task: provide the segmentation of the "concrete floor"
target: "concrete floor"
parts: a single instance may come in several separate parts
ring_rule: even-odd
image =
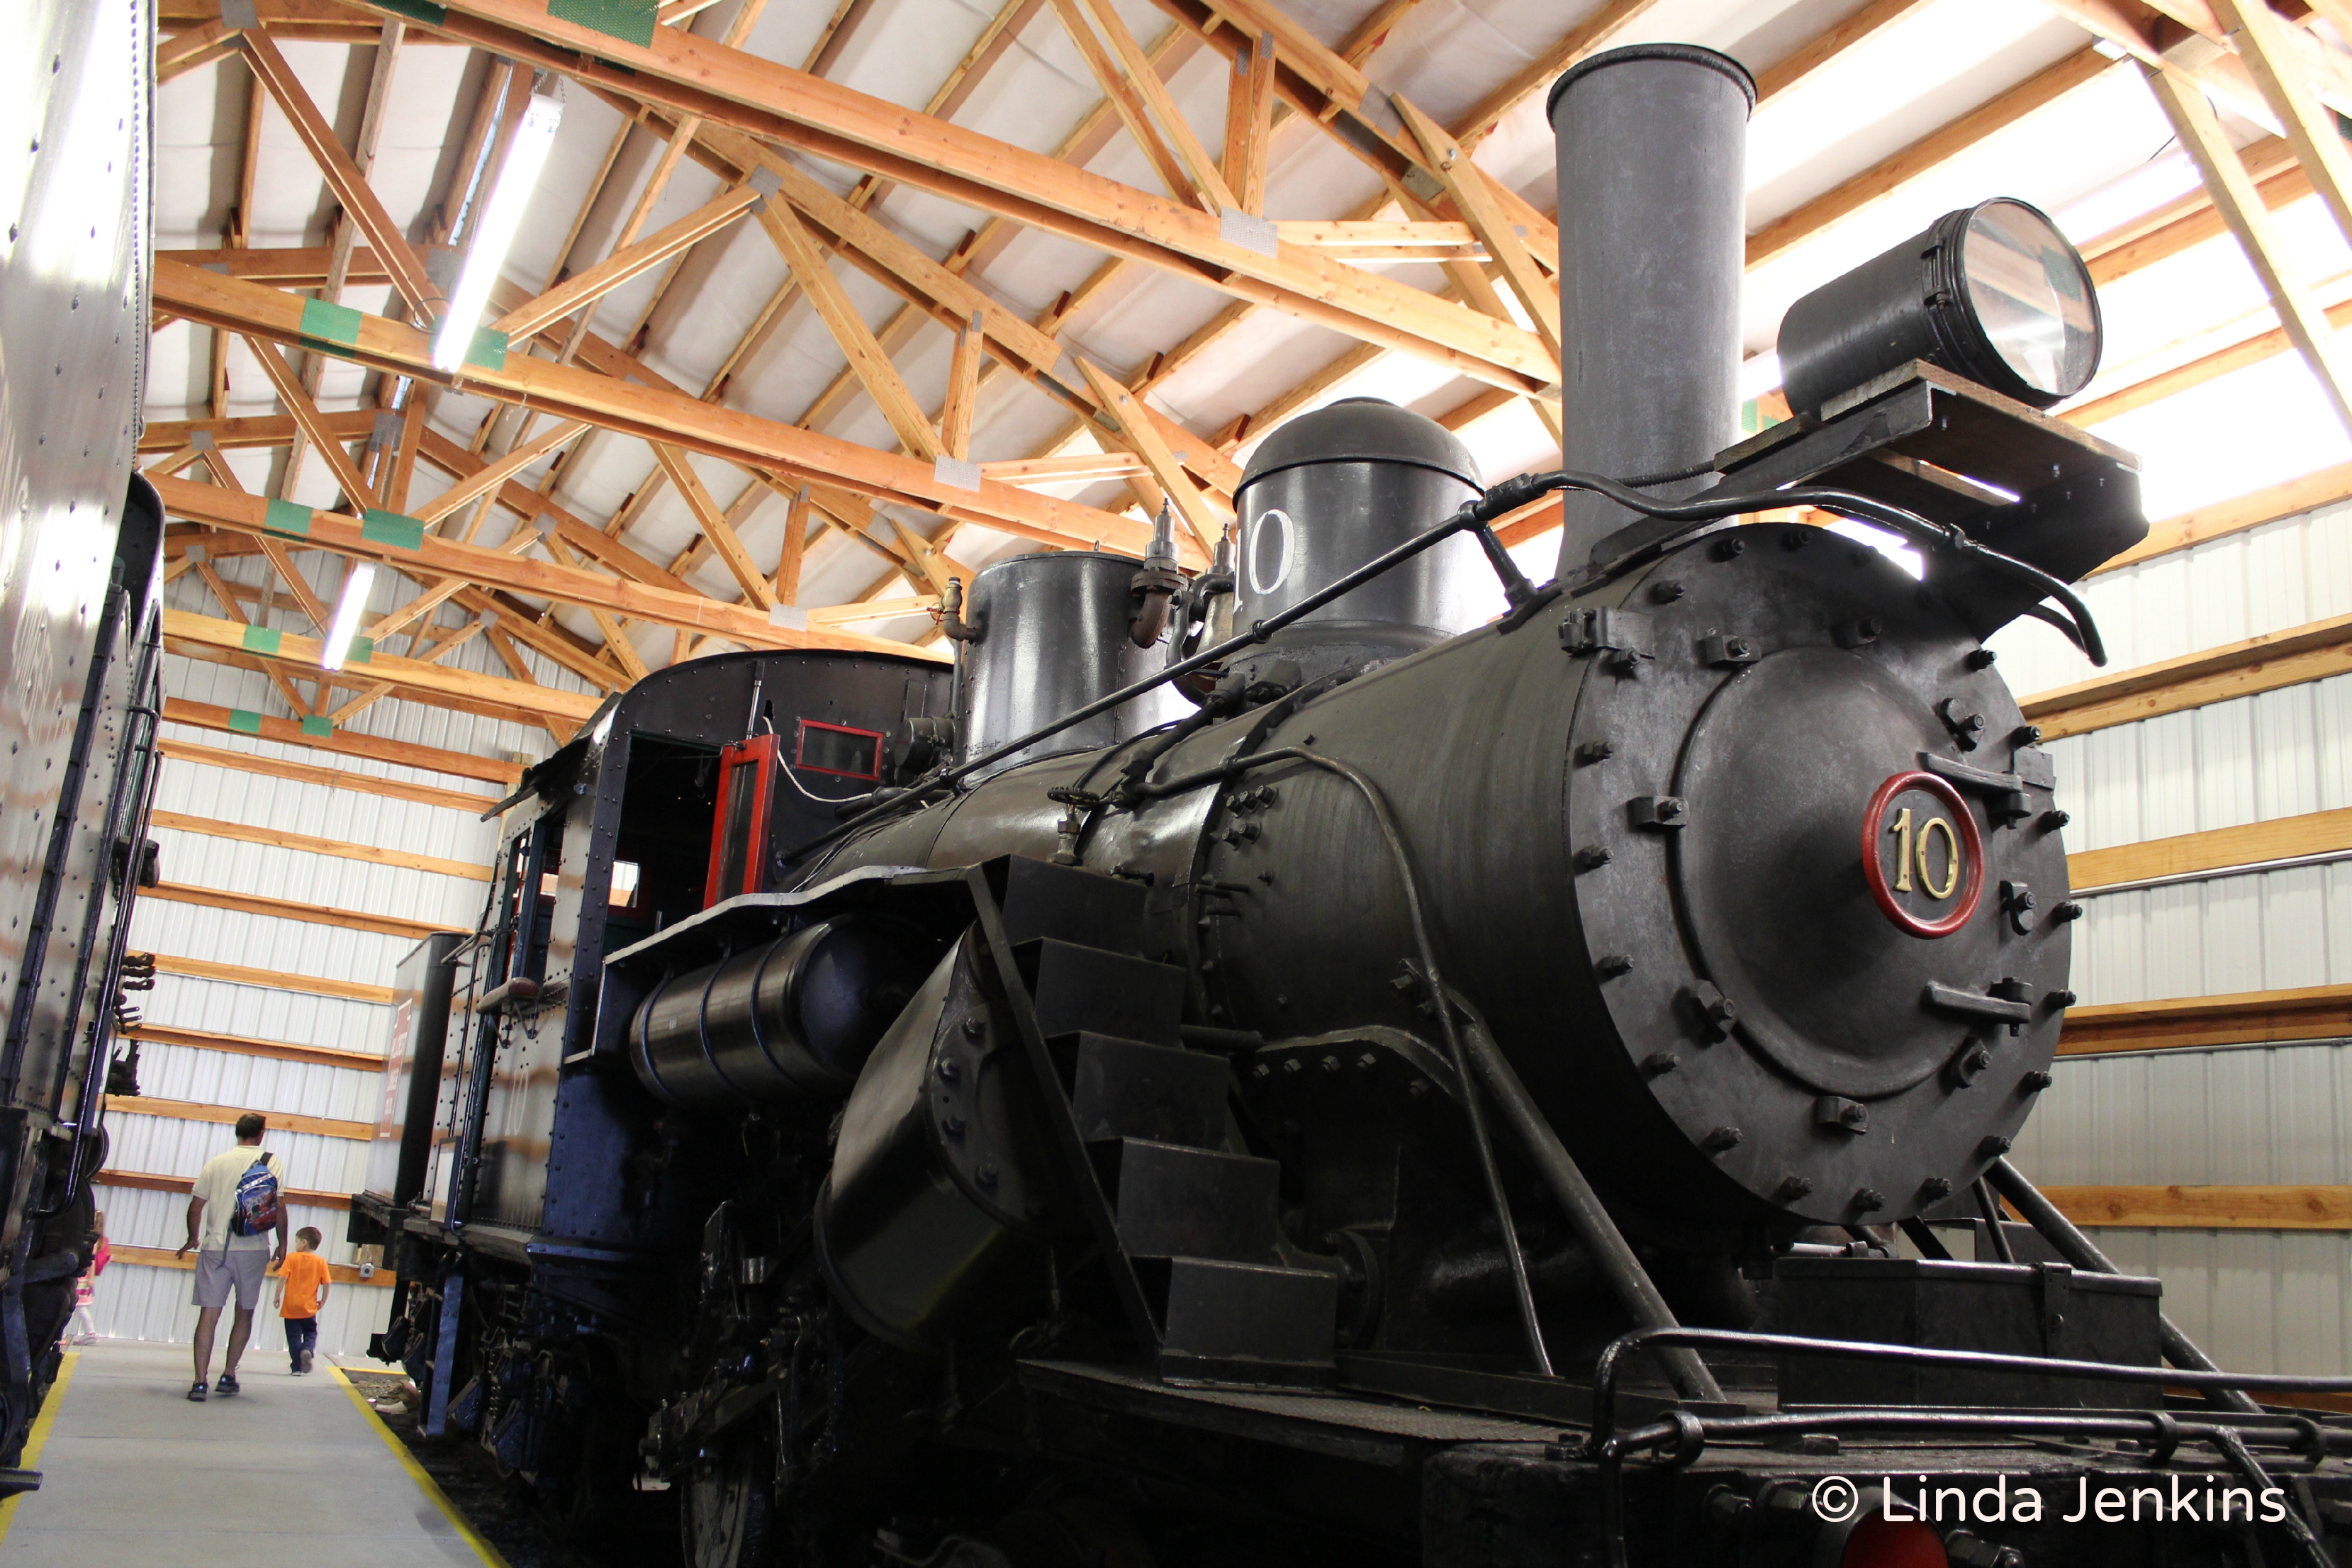
[[[0,1552],[6,1568],[150,1568],[282,1560],[316,1568],[481,1568],[482,1559],[408,1473],[322,1358],[310,1376],[289,1377],[276,1320],[268,1321],[274,1342],[249,1350],[240,1369],[241,1395],[195,1405],[184,1399],[193,1373],[186,1347],[114,1342],[82,1348],[38,1460],[42,1489],[17,1500]]]

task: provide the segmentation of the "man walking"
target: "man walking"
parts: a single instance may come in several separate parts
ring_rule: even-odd
[[[214,1339],[219,1318],[233,1286],[237,1302],[216,1392],[226,1396],[239,1393],[236,1371],[247,1342],[268,1268],[286,1258],[289,1221],[282,1198],[284,1173],[277,1157],[259,1149],[267,1121],[257,1113],[246,1113],[235,1124],[237,1145],[208,1160],[196,1178],[187,1213],[187,1239],[177,1254],[197,1251],[194,1300],[200,1311],[194,1346],[194,1382],[186,1397],[192,1401],[205,1401]]]

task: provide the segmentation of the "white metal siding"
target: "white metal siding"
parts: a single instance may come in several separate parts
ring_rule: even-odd
[[[2053,1185],[2352,1184],[2352,1043],[2333,1042],[2063,1058],[2013,1156],[2030,1178]],[[2052,742],[2071,850],[2102,848],[2352,805],[2352,677],[2339,677]],[[2352,983],[2352,862],[2091,897],[2074,940],[2074,987],[2085,1003],[2112,1003]],[[2163,1279],[2168,1310],[2209,1353],[2231,1369],[2339,1374],[2352,1370],[2352,1232],[2101,1228],[2094,1238],[2121,1268]],[[2335,505],[2094,579],[2086,592],[2119,670],[2352,612],[2352,503]],[[2022,694],[2074,683],[2097,673],[2044,626],[2024,622],[1995,637],[2003,672]]]

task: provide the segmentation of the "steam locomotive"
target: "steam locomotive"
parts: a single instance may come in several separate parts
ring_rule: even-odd
[[[1284,426],[1249,462],[1232,539],[1205,574],[1079,551],[999,562],[943,613],[955,665],[862,653],[750,653],[694,661],[638,681],[506,800],[500,865],[478,931],[413,957],[387,1092],[403,1122],[352,1212],[353,1239],[393,1244],[401,1307],[378,1347],[425,1391],[425,1429],[476,1439],[561,1521],[586,1531],[661,1491],[693,1563],[1729,1563],[2239,1562],[2247,1551],[2323,1556],[2352,1428],[2263,1410],[2168,1321],[2155,1281],[2119,1276],[2002,1157],[2044,1087],[2065,1007],[2072,919],[2053,769],[1983,643],[2021,615],[2045,618],[2103,657],[2072,582],[2144,536],[2132,457],[2042,414],[2095,368],[2098,306],[2081,260],[2040,213],[2007,200],[1962,210],[1797,306],[1780,344],[1796,417],[1742,442],[1734,428],[1746,72],[1710,50],[1651,45],[1597,55],[1559,83],[1564,468],[1486,489],[1458,440],[1407,410],[1352,398]],[[2247,1496],[2244,1520],[2158,1526],[2067,1519],[2076,1489],[2181,1479]],[[1876,1482],[1839,1510],[1827,1478],[1934,1473],[2053,1499],[2031,1519],[1920,1521]],[[1528,583],[1491,525],[1558,489],[1566,497],[1559,574]],[[1798,519],[1808,507],[1903,534],[1923,563]]]
[[[26,1440],[60,1365],[57,1346],[96,1242],[93,1180],[105,1162],[104,1097],[118,1024],[137,1022],[139,994],[154,985],[153,958],[128,951],[129,922],[139,888],[156,879],[155,847],[145,837],[159,709],[163,517],[154,493],[133,467],[147,342],[148,103],[152,39],[145,8],[32,6],[0,16],[0,86],[28,128],[0,263],[0,1497],[37,1488],[40,1475],[20,1467]]]

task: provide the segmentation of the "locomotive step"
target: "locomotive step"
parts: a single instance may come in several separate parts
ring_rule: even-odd
[[[1139,952],[1148,891],[1142,883],[1013,855],[991,866],[991,879],[996,886],[1007,941],[1015,950],[1031,942],[1048,938],[1110,952],[1132,954]]]
[[[1015,957],[1034,1003],[1041,1033],[1047,1038],[1089,1032],[1171,1047],[1178,1047],[1186,976],[1176,967],[1051,937],[1016,946]]]
[[[1147,1289],[1158,1294],[1163,1325],[1161,1368],[1166,1374],[1210,1377],[1280,1375],[1277,1369],[1289,1368],[1307,1381],[1332,1366],[1339,1278],[1322,1271],[1185,1257],[1138,1261]]]
[[[1205,1149],[1221,1147],[1226,1128],[1231,1071],[1224,1058],[1087,1032],[1076,1038],[1073,1102],[1081,1138],[1091,1143],[1128,1138]]]
[[[1224,1260],[1269,1264],[1278,1261],[1276,1213],[1280,1167],[1275,1161],[1126,1137],[1093,1146],[1104,1184],[1112,1194],[1120,1246],[1131,1258]]]

